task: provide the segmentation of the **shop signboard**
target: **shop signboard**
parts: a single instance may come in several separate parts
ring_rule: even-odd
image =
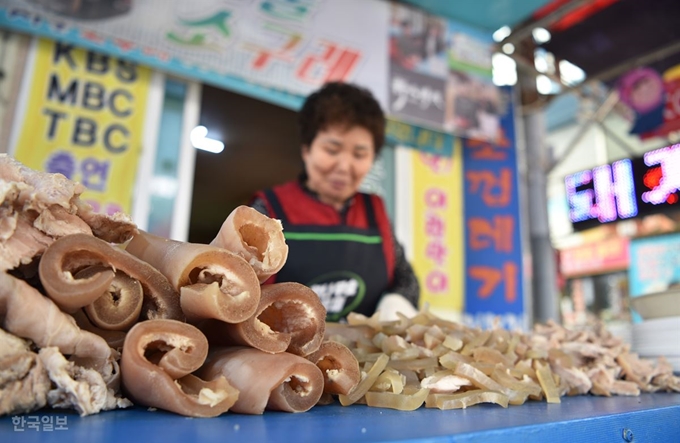
[[[388,110],[392,116],[414,124],[450,132],[463,137],[471,137],[496,142],[501,133],[500,122],[503,107],[502,96],[492,81],[492,67],[491,60],[493,49],[491,34],[460,23],[429,14],[415,8],[393,2],[390,6],[389,51]]]
[[[448,49],[447,60],[448,64],[445,129],[464,137],[484,140],[501,145],[503,133],[501,126],[501,118],[506,108],[505,98],[508,98],[492,81],[492,56],[495,45],[490,34],[470,26],[453,21],[447,21]]]
[[[189,2],[178,0],[156,0],[105,2],[50,0],[4,0],[0,6],[0,27],[42,35],[115,56],[135,61],[148,66],[249,95],[295,109],[301,105],[301,98],[328,81],[338,80],[353,81],[371,89],[382,103],[386,104],[384,86],[387,75],[387,43],[388,3],[380,1],[352,0],[335,1],[319,0],[196,0]]]
[[[609,164],[571,174],[565,178],[565,187],[570,209],[569,216],[575,231],[594,227],[606,223],[657,213],[680,210],[680,143],[646,152],[642,157],[618,160]]]
[[[30,168],[64,175],[83,184],[88,190],[81,196],[97,211],[111,214],[120,211],[130,214],[138,162],[141,154],[145,115],[151,72],[148,68],[46,39],[35,39],[22,93],[22,105],[15,124],[10,154]]]
[[[636,238],[630,241],[630,265],[628,270],[629,292],[631,297],[636,297],[667,290],[671,287],[680,284],[680,232],[655,236]],[[643,320],[640,315],[632,310],[633,323],[639,323]]]
[[[444,124],[447,69],[446,59],[447,47],[446,20],[408,6],[392,3],[390,7],[389,50],[389,78],[388,82],[389,102],[388,110],[391,115],[418,125],[442,129]]]
[[[630,250],[629,285],[630,295],[634,297],[666,290],[670,286],[680,283],[680,233],[674,233],[664,235],[636,238],[631,241]]]
[[[453,155],[449,157],[413,150],[409,152],[412,178],[411,198],[413,237],[413,255],[412,264],[420,283],[421,292],[420,305],[427,303],[435,314],[451,318],[460,318],[463,307],[463,274],[462,217],[462,185],[461,180],[462,166],[460,145],[453,147]]]
[[[393,117],[406,119],[437,128],[443,128],[445,107],[444,96],[445,80],[410,71],[395,65],[391,65],[390,70],[389,93],[389,105],[390,113]]]
[[[452,135],[442,132],[419,127],[400,121],[388,118],[385,135],[387,144],[394,146],[404,146],[439,156],[450,157],[453,155],[454,138]]]
[[[375,0],[221,0],[197,0],[189,2],[167,0],[74,2],[66,0],[4,0],[0,6],[0,27],[41,35],[142,64],[295,109],[301,105],[302,98],[328,81],[352,81],[370,89],[390,115],[417,125],[470,137],[497,142],[503,105],[500,94],[491,77],[491,60],[494,44],[489,32],[439,17],[398,3]]]
[[[627,270],[629,265],[629,239],[624,237],[615,237],[601,241],[567,249],[560,251],[559,263],[562,276],[569,278],[580,276],[586,276],[618,271]]]
[[[503,136],[499,144],[471,139],[463,139],[464,185],[465,243],[465,313],[467,322],[484,327],[491,327],[498,318],[501,325],[508,328],[525,327],[526,323],[523,289],[523,279],[517,168],[514,122],[512,102],[508,99],[509,104],[501,122]],[[503,88],[503,93],[510,96],[511,88]]]
[[[619,79],[617,84],[620,100],[627,105],[634,116],[630,133],[639,135],[643,139],[654,137],[663,137],[674,131],[680,130],[680,63],[661,72],[651,67],[638,67],[628,72]]]

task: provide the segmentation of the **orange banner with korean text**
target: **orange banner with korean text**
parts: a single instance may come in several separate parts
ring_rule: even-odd
[[[463,308],[464,263],[463,258],[464,242],[463,238],[462,169],[461,150],[457,139],[451,157],[411,150],[412,205],[413,253],[412,264],[421,286],[421,307],[427,302],[432,312],[445,318],[460,319]]]
[[[24,80],[29,83],[23,94],[23,115],[19,115],[20,123],[15,128],[14,145],[10,151],[15,158],[31,168],[52,173],[61,173],[70,179],[82,183],[87,189],[82,196],[98,212],[113,214],[120,211],[130,214],[138,162],[141,155],[145,113],[151,75],[150,69],[47,39],[40,39],[33,43],[31,75]]]

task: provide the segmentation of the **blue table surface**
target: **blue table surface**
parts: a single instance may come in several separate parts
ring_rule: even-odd
[[[563,398],[561,405],[532,401],[520,406],[511,406],[506,409],[496,405],[479,405],[463,410],[420,409],[410,412],[373,408],[361,405],[343,407],[339,405],[319,406],[305,413],[298,414],[271,412],[256,416],[227,413],[217,418],[203,419],[189,418],[161,411],[149,411],[144,408],[110,411],[82,418],[72,411],[64,410],[41,411],[14,417],[48,420],[58,418],[66,422],[64,430],[29,429],[25,424],[22,431],[15,430],[11,416],[0,417],[0,442],[120,443],[130,441],[161,442],[245,442],[249,443],[306,442],[482,442],[487,443],[520,441],[524,443],[533,442],[568,443],[591,442],[680,442],[680,393],[655,393],[632,397],[606,397],[583,396]]]

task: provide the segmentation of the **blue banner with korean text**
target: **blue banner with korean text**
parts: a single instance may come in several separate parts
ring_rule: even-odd
[[[523,295],[521,238],[520,233],[520,214],[513,105],[511,88],[502,88],[506,110],[501,119],[500,130],[493,141],[481,141],[473,139],[463,139],[465,235],[465,322],[488,329],[500,320],[500,326],[511,329],[526,327],[525,308]]]

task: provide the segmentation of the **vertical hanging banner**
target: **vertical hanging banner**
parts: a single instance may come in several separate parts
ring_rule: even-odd
[[[151,74],[150,70],[134,64],[46,39],[41,39],[34,45],[33,64],[29,71],[31,75],[24,80],[30,85],[24,98],[24,114],[17,116],[18,122],[15,126],[14,145],[10,151],[15,158],[31,168],[52,173],[60,173],[73,180],[81,183],[88,189],[81,197],[93,206],[95,211],[111,214],[120,211],[130,214],[138,161],[141,154],[145,112]]]
[[[468,323],[487,328],[492,326],[500,318],[501,326],[512,329],[525,327],[526,323],[522,278],[522,257],[520,231],[520,214],[518,196],[517,169],[515,146],[514,117],[511,100],[507,98],[508,107],[501,120],[502,136],[497,143],[467,139],[463,141],[465,220],[465,281],[465,315]],[[502,92],[510,98],[511,88],[503,88]]]
[[[460,146],[453,146],[453,156],[447,157],[413,149],[410,153],[411,158],[412,196],[413,258],[412,264],[421,286],[421,305],[427,302],[434,313],[449,318],[460,318],[463,306],[463,277],[462,206],[462,185],[461,181],[462,171],[461,151]]]

